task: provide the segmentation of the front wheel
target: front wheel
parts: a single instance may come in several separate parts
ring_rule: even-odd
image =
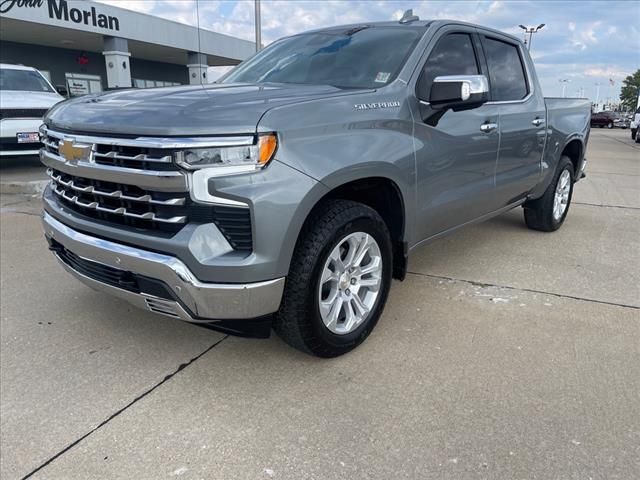
[[[574,172],[573,165],[568,157],[562,156],[560,160],[553,180],[543,195],[543,196],[535,200],[529,201],[524,204],[524,216],[526,225],[531,229],[548,232],[557,230],[563,223],[568,213],[572,197],[574,181]]]
[[[274,320],[274,329],[283,340],[295,348],[320,357],[335,357],[348,352],[364,341],[374,328],[384,308],[390,287],[392,272],[392,250],[390,237],[386,224],[375,210],[357,202],[342,200],[334,200],[326,203],[317,210],[312,224],[305,226],[295,250],[286,284],[282,305]]]

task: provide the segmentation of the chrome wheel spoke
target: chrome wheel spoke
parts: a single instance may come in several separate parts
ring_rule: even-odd
[[[364,276],[365,275],[371,274],[379,270],[381,270],[381,257],[377,256],[372,259],[372,260],[369,264],[364,267],[360,267],[360,274]]]
[[[352,331],[358,322],[358,317],[354,311],[351,300],[344,303],[345,317],[344,330],[348,332]]]
[[[372,241],[371,237],[366,233],[361,240],[358,246],[357,251],[353,260],[353,266],[359,266],[365,257],[368,251]]]
[[[380,285],[380,278],[372,277],[365,279],[361,279],[358,283],[360,287],[367,287],[369,291],[377,291]]]
[[[363,318],[367,316],[369,312],[369,308],[364,304],[362,300],[358,295],[354,295],[352,301],[355,310],[361,318]]]

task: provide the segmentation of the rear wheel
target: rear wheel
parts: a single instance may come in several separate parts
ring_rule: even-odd
[[[614,127],[613,121],[612,123],[611,121],[607,123],[607,128],[609,129],[613,129]]]
[[[538,199],[530,201],[524,204],[524,216],[526,225],[531,229],[549,232],[557,230],[563,223],[568,213],[573,192],[574,176],[573,164],[568,157],[562,156],[559,163],[553,180],[543,195]]]
[[[283,340],[292,346],[308,353],[323,357],[335,357],[352,350],[365,340],[377,323],[386,302],[391,281],[392,267],[392,251],[390,237],[385,223],[375,210],[357,202],[341,200],[326,202],[317,212],[316,220],[305,228],[296,247],[285,289],[282,305],[274,321],[274,329]]]

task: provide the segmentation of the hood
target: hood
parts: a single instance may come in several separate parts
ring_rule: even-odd
[[[256,131],[258,122],[265,112],[274,107],[320,98],[353,94],[356,90],[344,90],[329,86],[282,84],[214,84],[205,86],[158,88],[141,90],[129,89],[82,97],[64,102],[52,109],[45,118],[45,123],[50,126],[79,132],[127,135],[171,136],[220,135],[252,133]]]
[[[50,92],[35,92],[27,91],[5,90],[0,90],[0,108],[5,109],[48,109],[65,98],[56,93]]]

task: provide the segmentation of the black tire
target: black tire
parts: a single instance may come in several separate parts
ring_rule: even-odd
[[[544,194],[540,198],[526,202],[524,205],[524,217],[527,227],[534,230],[549,232],[557,230],[563,223],[569,211],[573,192],[574,178],[575,180],[573,164],[567,156],[562,156],[560,160],[553,179]],[[563,214],[559,219],[555,219],[553,213],[554,201],[557,185],[562,174],[566,169],[569,173],[570,179],[570,189],[567,206]]]
[[[607,128],[609,129],[613,129],[614,127],[613,121],[612,123],[611,121],[607,123]]]
[[[282,304],[274,319],[274,330],[288,344],[304,352],[327,358],[334,357],[347,353],[364,341],[374,328],[382,312],[386,302],[391,282],[393,259],[391,240],[386,224],[376,211],[360,203],[344,200],[332,200],[324,203],[312,215],[314,220],[303,229],[295,249],[288,277],[286,281]],[[318,292],[321,273],[327,258],[338,243],[352,232],[365,232],[372,236],[378,244],[382,259],[382,273],[380,290],[374,305],[362,324],[350,333],[339,335],[329,330],[322,321],[318,303]]]

